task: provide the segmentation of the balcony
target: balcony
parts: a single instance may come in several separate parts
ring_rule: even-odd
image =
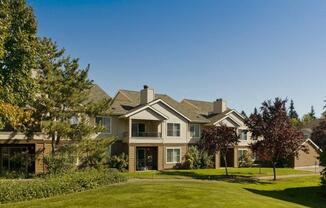
[[[159,132],[132,132],[132,137],[148,137],[157,138],[161,138],[162,136],[163,135]]]

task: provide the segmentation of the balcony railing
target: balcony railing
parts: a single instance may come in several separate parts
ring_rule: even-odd
[[[161,138],[162,136],[162,134],[158,132],[132,132],[132,137],[150,137]]]

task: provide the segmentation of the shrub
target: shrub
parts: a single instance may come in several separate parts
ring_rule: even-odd
[[[253,165],[253,161],[254,162],[252,153],[248,151],[247,150],[243,156],[239,158],[239,167],[251,167]]]
[[[213,166],[212,157],[214,156],[210,156],[207,151],[199,151],[197,147],[198,146],[191,146],[188,150],[185,156],[185,161],[183,165],[181,166],[184,168],[190,169],[209,168]]]
[[[124,153],[123,153],[119,155],[114,155],[110,157],[108,161],[108,165],[110,168],[114,168],[119,170],[120,171],[126,171],[128,168],[128,155]]]
[[[52,155],[48,156],[45,156],[44,159],[44,164],[46,165],[48,173],[51,174],[60,174],[68,171],[74,168],[74,165],[71,158],[69,156],[57,155]]]
[[[28,181],[0,181],[0,203],[16,202],[20,201],[43,198],[50,197],[62,194],[84,191],[85,190],[92,189],[97,187],[126,181],[126,177],[112,171],[104,170],[100,170],[90,169],[84,171],[74,172],[52,176],[46,176],[43,178],[36,179]]]

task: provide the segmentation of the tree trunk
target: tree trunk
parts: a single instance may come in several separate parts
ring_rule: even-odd
[[[52,156],[54,156],[55,152],[55,145],[56,147],[55,142],[55,135],[50,136],[52,137],[51,145],[52,149]]]
[[[224,159],[224,161],[225,165],[224,163],[225,167],[225,173],[227,177],[228,175],[227,162],[227,158],[226,153],[223,157]]]
[[[276,163],[275,162],[271,162],[273,163],[273,179],[275,182],[276,178]]]

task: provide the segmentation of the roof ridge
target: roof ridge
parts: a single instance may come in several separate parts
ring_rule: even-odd
[[[182,99],[184,100],[190,102],[188,101],[202,102],[213,104],[213,102],[211,101],[198,100],[192,99]]]

